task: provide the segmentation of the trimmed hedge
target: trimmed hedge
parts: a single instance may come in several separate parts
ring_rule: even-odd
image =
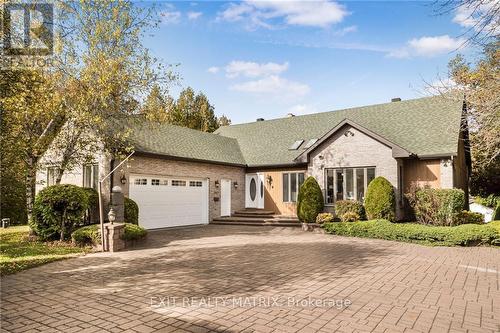
[[[365,217],[365,210],[363,206],[360,202],[352,200],[340,200],[335,203],[335,215],[339,218],[344,222],[348,221],[364,219]]]
[[[139,209],[137,203],[133,200],[129,198],[125,197],[124,200],[124,218],[126,223],[129,223],[133,224],[138,225]]]
[[[409,199],[413,207],[417,221],[423,224],[429,224],[439,226],[453,226],[458,225],[462,222],[460,218],[463,209],[465,205],[465,195],[462,189],[439,189],[425,188],[423,189],[418,189],[415,194],[413,199]]]
[[[94,224],[87,226],[83,227],[76,230],[71,234],[72,241],[76,244],[81,246],[88,245],[95,245],[100,244],[101,239],[100,234],[100,224]],[[147,230],[140,226],[128,223],[125,223],[124,232],[122,239],[126,241],[131,241],[141,239],[147,235]]]
[[[390,221],[395,221],[395,195],[392,184],[388,180],[383,177],[377,177],[372,180],[368,186],[364,203],[367,217],[369,219],[386,219]]]
[[[392,240],[436,246],[472,246],[479,245],[500,244],[500,232],[488,225],[482,225],[468,224],[452,227],[432,226],[428,226],[412,223],[392,223],[386,220],[373,220],[348,223],[327,223],[322,226],[327,233],[337,235]]]
[[[64,240],[70,236],[76,224],[81,222],[85,213],[89,206],[87,192],[82,188],[74,185],[64,184],[50,186],[43,189],[36,196],[33,208],[33,219],[29,224],[34,233],[42,240],[56,240],[54,239]]]
[[[301,186],[299,190],[297,204],[297,216],[302,222],[311,223],[315,223],[318,214],[322,212],[324,207],[324,203],[322,191],[319,185],[314,177],[310,176],[305,181]]]
[[[500,205],[500,196],[497,196],[493,194],[488,195],[490,196],[484,197],[476,197],[473,201],[484,206],[491,207],[489,208],[494,208]]]
[[[99,200],[98,193],[95,189],[91,188],[82,188],[86,193],[88,197],[88,200],[89,206],[85,214],[85,216],[86,224],[97,223],[99,222],[99,208],[98,204]]]

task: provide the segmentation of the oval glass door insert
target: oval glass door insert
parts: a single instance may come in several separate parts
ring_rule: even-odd
[[[256,182],[254,178],[252,178],[250,182],[250,197],[252,201],[254,201],[256,197]]]

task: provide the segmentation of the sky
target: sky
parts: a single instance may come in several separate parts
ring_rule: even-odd
[[[289,112],[298,115],[387,102],[396,97],[410,99],[424,96],[426,86],[446,78],[448,61],[458,53],[468,55],[475,51],[465,47],[463,34],[472,26],[465,10],[458,10],[439,16],[434,2],[412,1],[350,1],[344,2],[321,0],[317,1],[248,1],[238,2],[188,1],[162,2],[158,4],[161,12],[161,22],[158,28],[146,36],[145,44],[155,56],[170,64],[180,64],[176,69],[181,77],[179,84],[171,88],[171,95],[176,96],[182,88],[188,86],[207,95],[217,115],[228,115],[233,124],[253,121],[257,118],[271,119],[285,117]]]

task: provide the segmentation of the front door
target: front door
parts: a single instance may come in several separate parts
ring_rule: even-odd
[[[257,174],[247,174],[246,177],[246,187],[245,185],[246,191],[246,208],[255,208],[264,209],[264,174],[255,173]]]
[[[221,216],[230,216],[231,214],[231,180],[227,179],[221,179]]]

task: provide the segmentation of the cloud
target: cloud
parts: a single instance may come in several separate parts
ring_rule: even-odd
[[[295,115],[302,115],[316,113],[318,112],[316,108],[310,105],[304,104],[300,104],[293,106],[288,109],[289,113],[291,113]]]
[[[187,12],[187,16],[189,20],[195,20],[199,18],[204,13],[200,12],[191,11]]]
[[[352,25],[341,29],[333,33],[338,36],[344,36],[349,33],[356,32],[358,28],[357,27],[356,25]]]
[[[220,68],[215,66],[211,66],[213,67],[210,67],[206,70],[210,73],[215,74],[219,72]]]
[[[280,21],[282,24],[291,25],[317,27],[325,28],[342,21],[349,13],[344,6],[330,0],[308,1],[281,1],[277,0],[271,1],[260,1],[248,0],[238,4],[231,3],[224,11],[219,13],[218,19],[231,22],[241,21],[246,20],[248,27],[252,28],[259,27],[272,28],[274,21]]]
[[[234,78],[239,76],[252,77],[260,77],[268,75],[279,74],[287,70],[289,66],[288,62],[281,64],[271,62],[265,63],[260,64],[255,62],[237,61],[231,61],[225,68],[226,76],[230,78]]]
[[[162,23],[167,24],[176,24],[180,22],[181,14],[182,13],[178,11],[174,11],[166,10],[160,13]]]
[[[465,4],[460,6],[456,9],[455,14],[452,21],[468,29],[478,32],[494,35],[500,33],[499,21],[498,16],[491,15],[498,11],[498,1],[492,1],[477,5],[473,4],[469,5]]]
[[[426,57],[432,57],[451,52],[463,46],[466,41],[462,38],[453,38],[447,35],[440,36],[428,37],[415,38],[408,41],[406,46],[402,48],[394,50],[388,53],[388,57],[401,58],[408,58],[417,56]]]
[[[310,92],[310,88],[308,85],[285,79],[277,75],[272,75],[258,80],[250,81],[230,86],[231,90],[256,94],[262,95],[267,94],[286,97],[302,97],[306,95]]]

